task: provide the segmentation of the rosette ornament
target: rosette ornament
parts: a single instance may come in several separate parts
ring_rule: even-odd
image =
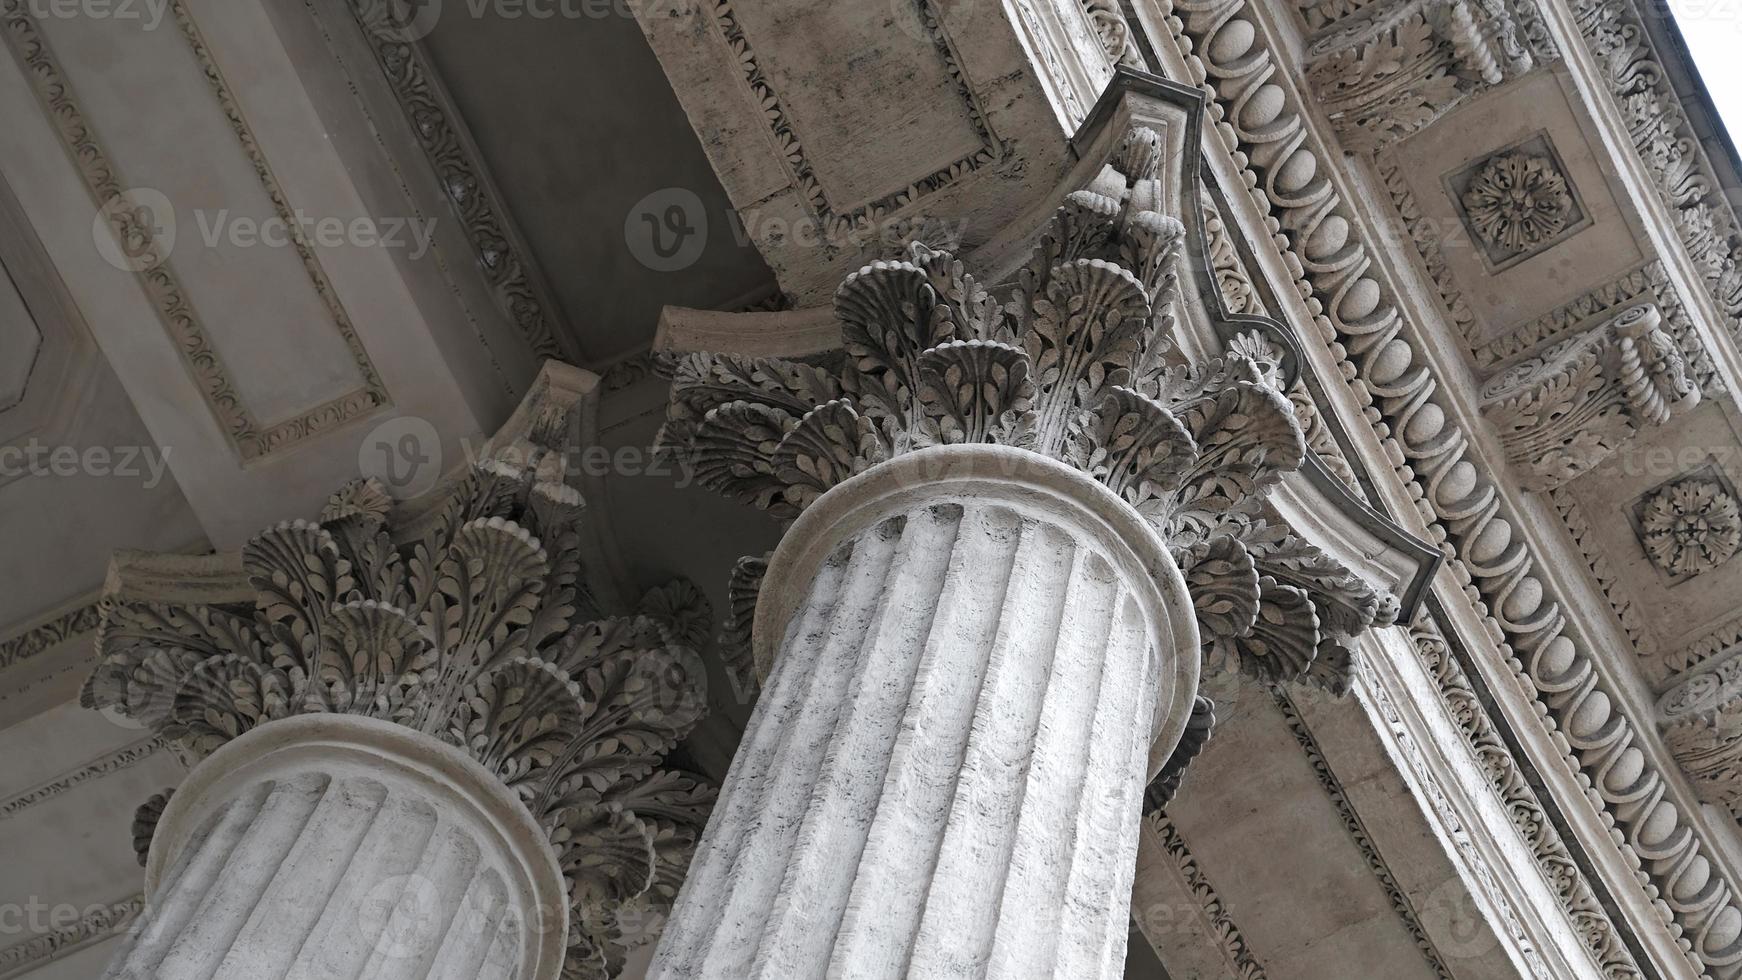
[[[1266,514],[1265,491],[1303,463],[1307,448],[1294,412],[1248,344],[1193,364],[1176,350],[1174,313],[1184,226],[1157,210],[1164,143],[1154,131],[1135,129],[1091,189],[1069,194],[1010,283],[983,284],[951,253],[914,243],[906,260],[877,262],[848,277],[835,298],[845,351],[823,364],[702,352],[679,356],[661,448],[684,455],[703,485],[786,518],[795,517],[832,487],[885,461],[938,446],[992,442],[1043,454],[1083,471],[1109,488],[1162,532],[1192,591],[1205,652],[1267,682],[1307,681],[1341,693],[1351,684],[1351,637],[1394,616],[1397,604]],[[760,561],[740,565],[727,635],[745,638]]]
[[[646,940],[677,892],[715,791],[701,779],[663,767],[665,757],[700,718],[705,707],[701,665],[684,640],[694,629],[669,588],[645,606],[668,615],[582,619],[580,495],[562,482],[540,478],[536,456],[527,467],[498,460],[476,465],[434,509],[396,506],[373,481],[354,482],[333,496],[318,522],[292,521],[258,534],[241,554],[254,603],[185,604],[107,597],[98,634],[100,664],[83,691],[84,705],[116,712],[156,729],[192,765],[251,730],[291,716],[330,713],[385,720],[457,746],[506,785],[548,835],[571,902],[564,977],[614,976],[631,944]]]

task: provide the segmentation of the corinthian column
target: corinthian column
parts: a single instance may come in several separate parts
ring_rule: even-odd
[[[1269,680],[1307,679],[1335,688],[1348,684],[1350,636],[1381,619],[1388,604],[1342,568],[1263,516],[1262,493],[1304,460],[1303,436],[1250,337],[1222,356],[1189,362],[1174,343],[1175,265],[1186,231],[1161,209],[1161,187],[1196,187],[1162,168],[1183,159],[1184,118],[1166,134],[1135,128],[1088,191],[1071,193],[1010,283],[983,285],[951,254],[915,244],[904,261],[875,263],[846,279],[835,300],[845,354],[838,367],[701,352],[679,359],[663,445],[687,453],[701,483],[795,520],[773,556],[739,566],[733,606],[754,607],[750,655],[766,685],[650,971],[652,978],[957,976],[1111,978],[1122,974],[1137,831],[1147,783],[1167,769],[1193,711],[1203,646]]]
[[[99,629],[100,664],[84,690],[84,702],[157,731],[194,768],[164,808],[142,807],[135,836],[148,842],[147,908],[107,975],[115,980],[597,980],[618,974],[631,948],[658,933],[714,794],[703,781],[663,767],[664,757],[699,719],[706,701],[691,636],[710,617],[694,588],[679,582],[649,594],[644,615],[591,619],[583,577],[581,498],[561,477],[568,416],[561,366],[548,371],[516,418],[519,431],[434,499],[397,504],[370,480],[342,488],[315,521],[292,521],[259,533],[239,555],[197,559],[130,555],[117,558]]]

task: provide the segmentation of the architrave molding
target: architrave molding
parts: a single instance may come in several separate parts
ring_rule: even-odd
[[[1419,616],[1409,632],[1421,665],[1471,753],[1509,817],[1581,940],[1608,980],[1643,978],[1636,952],[1628,947],[1626,934],[1615,927],[1612,901],[1606,893],[1599,896],[1586,863],[1566,845],[1560,810],[1545,808],[1536,781],[1491,717],[1492,708],[1463,665],[1468,652],[1454,648],[1434,618],[1432,607]]]
[[[1164,811],[1154,811],[1144,818],[1142,846],[1149,845],[1152,836],[1171,861],[1199,907],[1235,980],[1268,980],[1268,975],[1250,947],[1228,908],[1174,824]],[[1172,937],[1165,933],[1156,937],[1157,945]],[[1139,920],[1140,930],[1146,924]]]
[[[0,822],[81,785],[129,768],[153,756],[165,746],[160,736],[149,736],[97,757],[71,770],[56,776],[25,792],[0,801]]]
[[[41,620],[17,633],[0,640],[0,671],[41,654],[73,638],[95,630],[99,617],[97,597],[91,596],[79,600],[70,606]]]

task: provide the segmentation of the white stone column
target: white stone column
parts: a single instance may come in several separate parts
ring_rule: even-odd
[[[148,909],[105,976],[114,980],[357,980],[548,980],[558,975],[563,959],[566,895],[546,836],[503,783],[466,755],[427,736],[381,720],[339,715],[305,715],[268,723],[227,744],[198,766],[176,792],[154,835],[147,875]]]
[[[978,445],[936,448],[898,457],[836,487],[804,511],[771,561],[756,615],[756,654],[767,683],[648,975],[655,978],[928,977],[1118,977],[1123,967],[1142,792],[1155,757],[1164,757],[1179,738],[1197,682],[1198,635],[1184,581],[1153,528],[1096,480],[1047,457],[1005,447]]]

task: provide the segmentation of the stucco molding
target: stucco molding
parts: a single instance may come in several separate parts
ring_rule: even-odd
[[[1732,340],[1742,344],[1742,232],[1733,206],[1675,92],[1669,75],[1656,52],[1638,8],[1629,0],[1571,0],[1570,5],[1586,45],[1597,61],[1634,146],[1650,177],[1686,252],[1699,271]]]
[[[72,82],[35,23],[35,16],[25,4],[8,4],[0,10],[0,33],[30,80],[46,116],[54,126],[100,213],[108,217],[117,239],[138,244],[142,258],[136,276],[157,311],[214,416],[241,460],[247,461],[281,451],[389,404],[388,397],[347,319],[339,318],[333,322],[356,363],[363,382],[362,387],[276,423],[258,419],[242,398],[167,255],[159,254],[151,232],[136,225],[130,189],[126,186],[77,99]],[[257,175],[282,216],[290,207],[256,157]],[[207,80],[220,89],[220,104],[234,105],[220,75],[208,69]],[[229,120],[247,150],[254,143],[238,113]],[[314,281],[315,290],[330,299],[330,286],[323,292],[324,277]],[[312,276],[318,267],[305,264]]]
[[[0,640],[0,670],[10,667],[39,655],[69,640],[94,630],[98,624],[99,610],[95,598],[87,598],[15,634]]]
[[[1551,889],[1585,946],[1608,980],[1633,980],[1644,976],[1579,864],[1562,837],[1554,820],[1544,809],[1530,781],[1488,714],[1488,710],[1430,613],[1424,609],[1410,629],[1411,640],[1422,665],[1464,741]]]
[[[1268,975],[1248,944],[1228,908],[1174,824],[1163,811],[1155,811],[1146,816],[1145,822],[1154,832],[1205,916],[1225,958],[1232,968],[1232,976],[1237,980],[1267,980]]]
[[[156,736],[151,736],[104,754],[53,778],[27,791],[0,802],[0,820],[11,818],[26,810],[63,794],[81,785],[130,768],[157,754],[164,746],[163,740]]]
[[[577,354],[557,306],[477,151],[464,122],[418,42],[406,40],[402,27],[393,21],[391,5],[365,0],[345,0],[345,5],[357,25],[455,215],[489,285],[497,307],[537,357],[574,360]],[[319,17],[318,8],[309,0],[310,9]]]

